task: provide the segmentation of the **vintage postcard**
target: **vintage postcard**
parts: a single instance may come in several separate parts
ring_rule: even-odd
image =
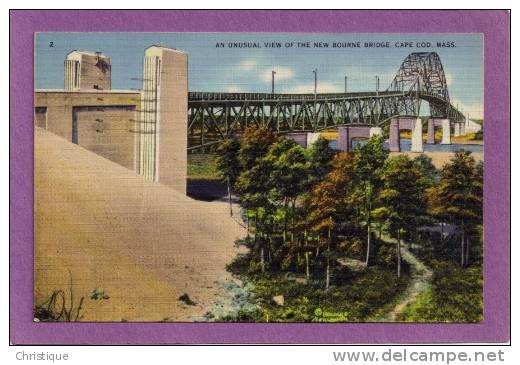
[[[125,321],[338,322],[479,322],[483,319],[482,292],[482,211],[484,143],[483,37],[479,34],[378,34],[68,33],[36,33],[35,38],[35,205],[34,320],[39,321]]]
[[[67,324],[73,332],[75,322],[137,326],[160,323],[168,328],[185,323],[206,329],[201,338],[161,337],[163,341],[241,342],[231,333],[238,324],[306,324],[300,341],[312,342],[313,331],[324,331],[322,340],[366,342],[360,328],[378,330],[375,341],[390,341],[388,323],[412,329],[392,342],[434,339],[442,342],[487,339],[481,329],[493,326],[496,340],[505,334],[492,308],[504,307],[510,282],[501,280],[509,263],[508,239],[493,233],[507,221],[507,191],[490,207],[487,196],[497,196],[504,183],[502,162],[508,164],[509,119],[496,119],[507,99],[492,105],[484,101],[499,97],[499,87],[487,80],[486,29],[475,33],[448,27],[446,32],[368,32],[366,27],[357,31],[334,32],[319,30],[247,32],[213,31],[130,32],[121,30],[34,32],[32,120],[27,122],[34,144],[33,212],[31,313],[27,319],[44,331],[49,322]],[[273,334],[272,341],[298,342],[293,326],[285,334]],[[219,339],[207,334],[215,323],[228,331]],[[355,338],[327,332],[341,328],[345,327]],[[265,342],[258,332],[243,340]],[[492,214],[501,221],[493,224],[485,214]],[[423,333],[425,322],[432,328]]]

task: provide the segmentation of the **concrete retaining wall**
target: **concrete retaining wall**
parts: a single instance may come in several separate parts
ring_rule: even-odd
[[[140,92],[116,92],[98,91],[80,92],[58,91],[36,91],[35,96],[35,126],[45,129],[125,167],[134,170],[136,150],[135,141],[135,122],[137,118],[137,110],[140,99]]]

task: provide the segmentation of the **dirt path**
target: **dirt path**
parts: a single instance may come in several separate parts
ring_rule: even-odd
[[[407,246],[403,244],[401,247],[401,254],[403,260],[409,263],[410,269],[411,280],[400,301],[396,304],[394,308],[387,313],[380,321],[385,322],[393,322],[398,321],[398,317],[410,303],[414,302],[419,295],[424,291],[429,288],[432,274],[431,269],[426,266],[410,252]]]

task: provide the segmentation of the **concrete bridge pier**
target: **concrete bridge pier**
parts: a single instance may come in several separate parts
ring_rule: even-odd
[[[461,136],[466,134],[465,130],[466,124],[467,123],[455,123],[454,126],[454,136]]]
[[[307,140],[308,142],[307,132],[292,132],[286,134],[286,138],[291,139],[302,147],[307,148]]]
[[[369,138],[373,138],[371,137],[378,135],[376,136],[381,136],[383,133],[382,128],[380,127],[371,127],[369,133]]]
[[[423,152],[422,127],[422,120],[419,118],[414,118],[406,117],[404,118],[395,118],[391,119],[390,123],[390,127],[389,146],[390,152],[400,152],[400,130],[411,130],[411,152],[416,152],[420,153]]]
[[[442,137],[441,144],[451,144],[451,138],[450,123],[449,119],[433,118],[428,119],[428,131],[427,144],[435,144],[435,128],[438,127],[442,128]],[[454,128],[455,136],[460,135],[460,125],[456,124],[455,123]]]
[[[338,128],[338,136],[337,145],[339,149],[339,150],[348,152],[350,149],[349,127],[345,126],[342,126]]]
[[[428,123],[427,142],[425,143],[430,144],[435,144],[435,123],[434,119],[430,119],[432,118],[428,119]]]
[[[461,124],[459,123],[455,123],[454,126],[454,136],[460,136],[462,135],[461,130]]]
[[[286,134],[286,138],[291,139],[302,147],[305,148],[309,148],[317,141],[320,136],[320,133],[314,132],[292,132]]]
[[[343,126],[338,128],[338,147],[341,151],[350,152],[352,149],[352,141],[355,139],[368,139],[374,135],[381,135],[382,131],[380,127],[360,126]]]
[[[319,133],[309,132],[311,133],[307,133],[306,147],[309,148],[319,139],[320,135],[320,133]]]
[[[447,144],[447,145],[451,144],[451,136],[450,123],[449,119],[441,119],[442,131],[442,137],[441,144]]]
[[[390,122],[389,135],[389,148],[390,152],[400,152],[400,142],[399,119],[397,118],[392,118]]]
[[[413,122],[412,128],[411,145],[411,152],[415,152],[422,153],[423,151],[422,127],[422,119],[420,118],[416,118]]]

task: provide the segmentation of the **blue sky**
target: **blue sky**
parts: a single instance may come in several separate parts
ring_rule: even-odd
[[[271,69],[276,71],[276,92],[312,92],[314,81],[313,69],[318,69],[318,92],[342,92],[344,88],[344,75],[348,76],[348,91],[366,91],[375,90],[375,75],[380,76],[380,91],[387,88],[404,59],[411,52],[434,51],[438,53],[443,63],[451,99],[473,118],[481,118],[483,114],[483,47],[481,34],[374,34],[288,33],[37,33],[35,37],[35,88],[63,89],[63,61],[70,50],[101,51],[112,58],[112,89],[137,89],[141,88],[142,66],[144,49],[154,43],[187,51],[189,61],[189,91],[262,92],[271,92]],[[391,48],[331,48],[332,42],[358,42],[389,42]],[[228,42],[259,42],[262,48],[227,48]],[[455,42],[456,48],[436,48],[436,42]],[[281,42],[282,48],[266,48],[263,42]],[[312,48],[314,42],[329,42],[329,48]],[[311,48],[298,48],[296,42],[310,42]],[[396,43],[411,42],[414,47],[396,47]],[[417,47],[418,42],[430,42],[432,47]],[[216,48],[218,42],[224,42],[225,48]],[[285,44],[291,42],[293,46],[286,49]]]

